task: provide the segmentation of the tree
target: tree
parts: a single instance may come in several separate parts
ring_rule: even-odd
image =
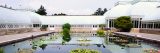
[[[63,40],[67,41],[67,42],[71,40],[70,34],[70,30],[66,28],[64,28],[63,31]]]
[[[127,32],[131,31],[130,30],[133,26],[131,19],[131,17],[129,16],[122,16],[120,17],[115,20],[114,21],[115,28],[120,29],[120,31]]]
[[[104,8],[103,13],[103,15],[108,11],[107,8]]]
[[[69,23],[67,23],[63,25],[62,28],[62,29],[66,28],[70,30],[71,26]]]
[[[46,15],[47,13],[46,14],[46,10],[41,4],[41,7],[37,10],[39,11],[36,11],[37,14],[42,15]]]
[[[102,8],[99,8],[95,11],[97,12],[93,12],[95,13],[91,15],[102,15],[106,12],[108,11],[105,7],[102,11]]]
[[[68,15],[64,13],[60,13],[56,14],[55,12],[54,16],[63,16]]]
[[[55,13],[54,15],[56,16],[59,15]]]
[[[69,42],[71,39],[70,35],[70,31],[71,25],[68,23],[67,23],[62,26],[63,32],[62,30],[63,36],[62,40],[63,39],[65,41]]]

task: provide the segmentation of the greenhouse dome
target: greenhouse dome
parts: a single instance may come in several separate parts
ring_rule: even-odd
[[[159,13],[158,13],[160,9],[159,10],[160,3],[158,2],[139,2],[137,3],[132,6],[131,15],[134,15],[143,16],[142,18],[142,22],[143,21],[151,20],[158,19],[158,17],[160,17]]]
[[[23,12],[11,10],[3,8],[0,8],[0,13],[1,11],[0,16],[1,14],[0,19],[0,23],[3,24],[32,24],[31,19],[29,18],[25,18],[28,17],[25,13],[24,15]]]
[[[129,4],[122,4],[118,5],[114,7],[103,15],[108,18],[113,18],[114,19],[121,16],[129,16],[130,14],[131,6],[133,5]]]

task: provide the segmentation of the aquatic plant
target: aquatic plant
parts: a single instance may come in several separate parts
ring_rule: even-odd
[[[4,49],[2,48],[0,48],[0,53],[4,53]]]
[[[46,47],[48,45],[46,44],[42,44],[42,45],[38,47],[42,48],[43,51]]]
[[[151,48],[152,49],[146,49],[142,52],[145,53],[160,53],[160,50]]]
[[[32,49],[21,49],[16,52],[18,53],[33,53],[35,51]]]
[[[71,50],[70,53],[102,53],[98,51],[97,50],[87,49],[86,49],[73,49],[75,50]]]

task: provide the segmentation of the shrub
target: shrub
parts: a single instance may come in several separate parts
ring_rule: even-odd
[[[131,31],[130,30],[133,26],[131,19],[131,17],[127,16],[122,16],[118,18],[114,21],[115,28],[120,29],[120,31],[127,32]]]
[[[102,31],[101,29],[97,31],[98,36],[103,37],[104,37],[105,33],[103,29]]]
[[[62,29],[66,28],[70,30],[71,26],[69,23],[67,23],[63,25],[62,28]]]
[[[71,25],[68,23],[64,24],[62,27],[63,31],[62,32],[63,36],[62,39],[67,42],[69,42],[71,39],[70,35],[70,31]]]

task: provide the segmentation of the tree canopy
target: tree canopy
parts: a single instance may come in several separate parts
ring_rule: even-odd
[[[60,14],[55,13],[54,16],[64,16],[68,14],[62,13],[58,13]]]
[[[43,8],[45,7],[41,5],[39,9],[37,10],[39,11],[36,11],[37,14],[42,15],[46,15],[47,13],[45,8]]]
[[[99,8],[95,11],[97,12],[93,12],[95,13],[91,15],[102,15],[106,12],[108,11],[105,7],[102,11],[102,8]]]
[[[62,29],[66,28],[70,30],[71,26],[69,23],[67,23],[63,25],[62,28]]]
[[[129,16],[122,16],[120,17],[113,21],[116,21],[114,22],[115,28],[119,29],[124,32],[126,32],[130,31],[130,30],[133,26],[131,19],[131,17]]]
[[[71,39],[70,35],[70,31],[71,25],[68,23],[67,23],[62,26],[63,32],[62,30],[63,36],[63,40],[69,42]]]

